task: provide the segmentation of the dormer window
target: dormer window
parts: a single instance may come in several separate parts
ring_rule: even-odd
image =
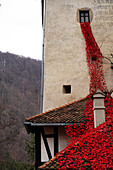
[[[86,22],[90,22],[89,15],[89,9],[88,11],[84,10],[85,11],[80,11],[80,23]]]

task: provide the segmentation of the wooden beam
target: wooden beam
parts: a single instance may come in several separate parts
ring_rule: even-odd
[[[35,132],[35,170],[38,170],[38,166],[42,165],[41,164],[41,138],[40,131],[40,127],[36,129],[38,130]]]
[[[54,129],[54,154],[55,156],[57,152],[58,154],[58,126],[55,126]]]
[[[46,138],[54,138],[54,134],[45,134]]]
[[[52,155],[50,151],[50,150],[47,139],[46,138],[45,131],[44,133],[44,129],[45,128],[41,127],[41,131],[43,139],[47,153],[49,159],[53,158],[52,157]]]

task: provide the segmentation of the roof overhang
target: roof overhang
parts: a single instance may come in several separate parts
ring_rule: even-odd
[[[69,123],[36,123],[28,122],[24,122],[25,127],[27,131],[27,133],[35,133],[36,127],[40,127],[49,126],[67,126],[73,124],[79,125],[80,124],[75,122]]]

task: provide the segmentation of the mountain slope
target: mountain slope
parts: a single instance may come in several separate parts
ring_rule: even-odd
[[[22,161],[26,161],[27,160],[25,151],[24,150],[25,144],[25,140],[27,136],[27,134],[23,124],[25,118],[39,113],[40,100],[41,74],[41,61],[38,61],[33,59],[21,57],[10,53],[4,53],[0,52],[0,135],[0,158],[4,159],[6,152],[9,152],[12,158]]]

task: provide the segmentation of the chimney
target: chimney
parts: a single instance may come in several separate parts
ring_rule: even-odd
[[[104,121],[105,123],[105,111],[104,100],[105,96],[98,88],[97,92],[93,95],[93,105],[94,109],[93,107],[94,111],[94,127],[96,128],[98,125],[103,123]]]

